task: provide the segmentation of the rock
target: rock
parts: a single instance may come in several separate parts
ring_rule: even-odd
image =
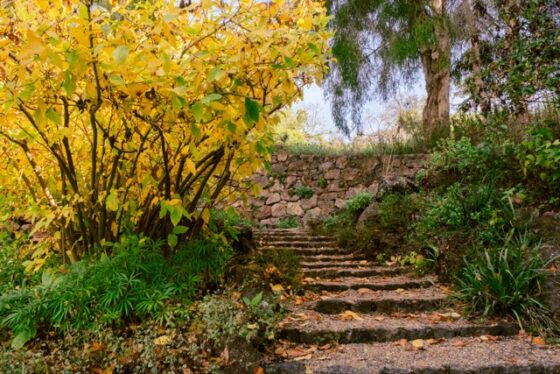
[[[374,202],[368,206],[360,215],[358,219],[358,225],[363,225],[369,223],[373,221],[378,217],[379,211],[379,204],[376,202]]]
[[[331,170],[334,166],[333,162],[329,161],[327,161],[320,164],[318,169],[322,171],[326,171]]]
[[[380,183],[378,182],[373,182],[367,189],[367,191],[371,193],[373,196],[377,196],[377,195],[379,191]]]
[[[280,154],[276,154],[276,160],[279,162],[285,162],[288,158],[288,154],[286,153],[278,153]]]
[[[261,218],[269,218],[272,214],[272,210],[270,206],[261,206],[257,211],[258,217]]]
[[[286,214],[286,205],[285,205],[281,203],[276,203],[278,204],[273,205],[271,209],[271,213],[272,217],[277,218],[284,217]]]
[[[342,178],[347,181],[353,181],[357,179],[360,173],[360,170],[355,168],[351,168],[347,169],[343,169],[342,174]]]
[[[418,191],[418,187],[415,181],[410,177],[392,175],[382,177],[379,187],[377,199],[381,199],[385,193],[400,193],[404,194],[416,192]]]
[[[341,199],[336,199],[334,204],[336,208],[341,209],[345,206],[345,200]]]
[[[324,176],[324,178],[328,180],[332,180],[339,179],[340,177],[340,170],[338,169],[334,169],[327,171]]]
[[[292,175],[290,175],[286,178],[285,187],[287,188],[291,188],[296,183],[297,179],[297,177]]]
[[[277,218],[268,218],[260,221],[260,224],[264,226],[274,226],[278,223],[279,219]]]
[[[337,158],[336,163],[336,167],[340,169],[341,169],[345,168],[348,161],[348,157],[346,156],[341,156]]]
[[[223,369],[220,370],[219,373],[226,374],[236,374],[253,373],[257,371],[259,367],[263,367],[263,355],[252,345],[242,338],[239,338],[234,341],[225,344],[224,351],[227,351],[228,361]]]
[[[306,199],[302,200],[301,205],[301,206],[304,210],[308,210],[313,208],[317,206],[317,200],[318,202],[317,194],[314,194],[313,196],[308,199]]]
[[[287,214],[288,215],[300,217],[303,216],[304,212],[304,211],[299,203],[295,202],[291,202],[287,204],[286,212]]]
[[[266,201],[266,205],[272,205],[281,201],[281,197],[279,193],[274,193],[270,195],[269,195]]]

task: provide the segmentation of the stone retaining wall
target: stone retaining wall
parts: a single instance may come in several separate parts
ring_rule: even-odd
[[[428,155],[422,154],[383,156],[335,156],[303,155],[280,153],[272,157],[272,172],[255,175],[253,180],[263,186],[263,192],[256,198],[251,198],[244,213],[263,225],[274,225],[282,218],[290,216],[297,217],[298,221],[303,222],[316,217],[327,215],[342,207],[346,200],[363,191],[370,191],[373,195],[377,193],[382,177],[391,176],[412,177],[427,164]]]

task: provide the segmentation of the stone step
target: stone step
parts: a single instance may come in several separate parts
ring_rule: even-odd
[[[339,246],[335,241],[329,242],[321,242],[305,241],[300,239],[300,241],[283,241],[256,243],[263,247],[289,248],[307,248],[311,247],[316,248],[331,248]]]
[[[303,268],[316,269],[326,269],[342,267],[348,267],[363,268],[368,267],[375,266],[375,264],[366,260],[360,261],[353,260],[353,258],[351,255],[352,260],[340,261],[312,261],[312,258],[308,259],[306,256],[306,261],[302,261],[299,265]]]
[[[335,279],[306,281],[306,288],[321,291],[340,291],[351,290],[368,289],[376,291],[379,290],[390,290],[422,288],[430,287],[436,283],[436,277],[430,276],[416,278],[403,275],[399,276],[362,278],[344,277]]]
[[[438,287],[431,287],[429,288],[423,288],[399,291],[374,291],[367,289],[358,291],[352,290],[330,294],[328,293],[321,295],[319,300],[313,301],[302,305],[303,308],[312,309],[323,314],[339,314],[348,310],[359,313],[381,313],[388,314],[396,312],[415,312],[432,311],[440,309],[450,304],[446,293],[442,292]]]
[[[301,261],[305,263],[318,262],[335,262],[340,261],[342,262],[347,261],[351,261],[353,260],[358,261],[366,259],[365,255],[358,253],[348,253],[350,254],[332,255],[304,255],[300,256]]]
[[[318,277],[324,279],[347,277],[360,277],[378,276],[382,275],[386,276],[399,274],[403,271],[399,268],[395,267],[392,268],[384,266],[368,267],[360,267],[356,266],[352,267],[320,268],[308,268],[302,267],[301,271],[305,277]]]
[[[300,234],[278,235],[261,234],[257,234],[253,236],[256,240],[269,241],[283,241],[294,240],[296,241],[304,239],[304,240],[316,242],[331,242],[336,240],[331,237],[325,236],[314,235],[306,234]]]
[[[527,373],[540,374],[560,373],[560,347],[534,345],[527,341],[515,338],[484,339],[479,337],[470,338],[453,338],[431,344],[426,342],[424,350],[416,350],[407,345],[396,345],[392,343],[357,344],[339,346],[323,350],[312,347],[303,346],[295,347],[299,352],[310,353],[305,356],[301,356],[296,360],[274,363],[266,367],[266,374],[302,374],[311,372],[315,374],[442,374],[523,374]]]
[[[478,324],[469,322],[461,318],[443,317],[454,314],[446,313],[426,313],[401,315],[397,313],[390,316],[379,314],[363,314],[347,319],[339,315],[327,315],[318,313],[314,311],[304,311],[306,312],[291,314],[283,324],[280,334],[281,338],[295,343],[314,344],[338,343],[343,344],[365,343],[398,341],[402,339],[410,340],[421,339],[433,339],[461,337],[470,337],[486,335],[497,336],[513,336],[519,332],[518,326],[512,323],[500,322],[489,324]]]
[[[268,250],[289,250],[299,255],[305,256],[318,255],[333,255],[348,254],[352,254],[349,250],[342,248],[335,248],[337,247],[329,248],[319,248],[311,247],[307,248],[287,247],[282,247],[264,246],[259,249]]]

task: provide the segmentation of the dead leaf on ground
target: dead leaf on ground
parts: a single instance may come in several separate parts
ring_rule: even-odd
[[[274,285],[270,285],[272,291],[277,294],[280,294],[284,292],[284,287],[280,284],[276,284]]]
[[[361,294],[366,294],[373,293],[373,290],[366,288],[360,288],[356,291]]]
[[[383,321],[385,318],[381,316],[374,317],[374,319],[378,321]]]
[[[171,339],[170,337],[166,335],[163,335],[159,337],[154,339],[154,344],[160,346],[167,345],[171,343]]]
[[[426,349],[424,340],[422,339],[416,339],[411,342],[411,344],[415,350],[424,350]]]
[[[483,335],[479,337],[482,341],[493,342],[497,341],[498,339],[498,337],[491,335]]]
[[[344,321],[352,320],[356,320],[360,321],[364,319],[357,314],[357,313],[350,311],[345,311],[339,315],[341,320],[346,320]]]
[[[312,358],[312,354],[307,354],[307,355],[294,358],[293,360],[296,361],[300,361],[307,360]]]
[[[546,341],[545,340],[543,337],[537,336],[538,337],[533,337],[531,342],[533,343],[531,344],[543,346],[546,345]]]
[[[434,345],[442,343],[446,341],[446,339],[444,338],[440,338],[436,339],[428,339],[427,338],[426,343],[430,345]]]
[[[310,353],[306,350],[305,350],[298,348],[291,348],[293,349],[289,349],[285,350],[286,355],[291,358],[294,358],[304,356],[309,354]]]
[[[253,374],[265,374],[265,372],[264,368],[263,368],[259,366],[260,367],[256,367],[253,371]]]
[[[465,347],[466,345],[465,341],[461,340],[457,340],[459,341],[453,341],[450,345],[454,347]]]

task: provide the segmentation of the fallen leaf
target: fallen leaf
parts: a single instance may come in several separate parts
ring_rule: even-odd
[[[378,316],[374,318],[375,320],[379,321],[383,321],[385,318],[381,316]]]
[[[311,359],[312,355],[313,354],[307,354],[307,355],[294,358],[293,360],[296,361],[301,361]]]
[[[358,293],[363,294],[371,293],[374,292],[370,289],[366,288],[359,288],[357,291]]]
[[[544,338],[539,336],[537,337],[533,337],[531,342],[535,345],[539,345],[541,346],[546,345],[546,342]]]
[[[171,343],[171,339],[170,337],[166,335],[163,335],[159,337],[154,339],[154,344],[160,346],[167,345]]]
[[[327,350],[331,348],[331,345],[329,344],[324,344],[326,345],[319,346],[318,349],[321,350]]]
[[[408,344],[408,340],[406,339],[400,339],[400,340],[394,343],[394,345],[399,345],[403,347],[404,347]]]
[[[484,335],[480,336],[480,338],[482,341],[486,341],[493,342],[497,341],[499,339],[495,336],[491,335]]]
[[[406,292],[405,291],[405,290],[401,288],[399,288],[395,290],[395,292],[400,293]]]
[[[308,351],[297,348],[292,348],[294,349],[289,349],[285,351],[286,355],[291,358],[293,358],[305,356],[309,354]]]
[[[456,341],[452,341],[450,345],[454,347],[465,347],[466,345],[466,343],[464,341],[460,340]]]
[[[425,345],[424,340],[420,339],[415,339],[417,340],[413,340],[411,343],[414,348],[414,349],[419,350],[425,350]]]
[[[265,374],[265,370],[261,367],[260,366],[253,369],[253,374]]]
[[[227,346],[226,346],[221,354],[221,357],[226,365],[228,364],[229,360],[229,350]]]
[[[339,318],[346,321],[349,320],[358,320],[360,321],[364,319],[357,314],[357,313],[350,311],[346,311],[338,315],[341,317]]]
[[[280,284],[274,284],[276,285],[271,285],[271,290],[275,293],[279,294],[284,292],[284,287]]]
[[[104,349],[104,345],[97,342],[93,342],[89,348],[89,352],[92,353],[99,351]]]
[[[362,260],[358,263],[363,265],[368,264],[368,261],[366,260]]]
[[[446,339],[444,338],[439,338],[437,339],[427,339],[426,342],[430,345],[440,344],[441,343],[446,341]]]

